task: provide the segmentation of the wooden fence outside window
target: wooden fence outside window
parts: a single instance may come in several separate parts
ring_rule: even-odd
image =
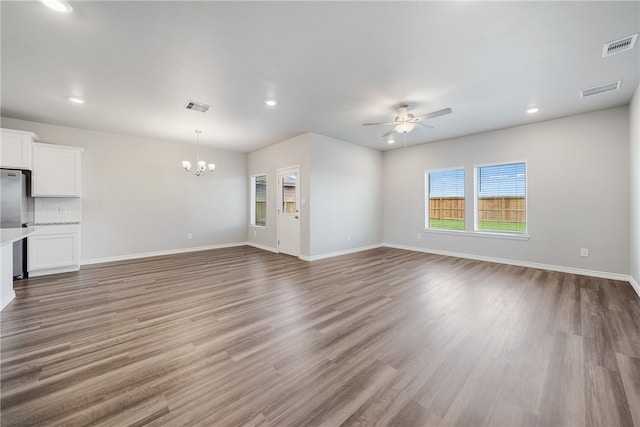
[[[519,196],[502,196],[500,197],[482,197],[478,199],[478,221],[520,222],[526,222],[526,204],[525,197]],[[433,197],[429,199],[429,219],[434,220],[464,220],[464,197]]]

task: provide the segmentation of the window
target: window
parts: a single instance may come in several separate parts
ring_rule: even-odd
[[[464,215],[465,215],[464,198],[464,169],[457,169],[453,170],[435,171],[425,173],[426,205],[426,213],[425,224],[426,228],[451,230],[464,230],[465,226]]]
[[[475,226],[476,231],[516,233],[526,233],[526,163],[503,164],[479,167],[475,169]]]
[[[251,176],[251,225],[256,226],[266,226],[266,186],[267,182],[265,173],[260,175]]]
[[[281,197],[282,205],[282,213],[293,214],[298,212],[296,203],[297,197],[297,181],[298,175],[296,171],[290,174],[281,177],[282,181],[282,193]]]

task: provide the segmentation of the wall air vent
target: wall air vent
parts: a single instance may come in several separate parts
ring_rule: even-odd
[[[606,57],[618,53],[633,49],[638,37],[638,33],[632,35],[613,41],[606,43],[603,48],[602,57]]]
[[[184,107],[188,110],[198,111],[199,112],[206,113],[212,106],[194,101],[189,100],[185,103]]]
[[[621,85],[621,80],[609,83],[589,88],[581,90],[580,93],[581,98],[584,98],[601,94],[613,91],[619,90]]]

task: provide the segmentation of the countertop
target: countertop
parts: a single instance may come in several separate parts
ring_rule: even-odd
[[[61,225],[70,225],[79,224],[82,222],[78,221],[71,221],[69,222],[48,222],[34,223],[30,225],[35,226],[42,226]]]
[[[0,229],[0,246],[4,246],[5,244],[9,244],[22,239],[35,232],[37,230],[33,227],[22,227],[20,228],[4,228]]]

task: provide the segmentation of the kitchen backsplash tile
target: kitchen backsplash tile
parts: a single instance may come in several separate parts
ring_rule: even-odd
[[[36,224],[51,223],[60,223],[81,222],[81,198],[43,198],[39,197],[34,199],[34,221]]]

